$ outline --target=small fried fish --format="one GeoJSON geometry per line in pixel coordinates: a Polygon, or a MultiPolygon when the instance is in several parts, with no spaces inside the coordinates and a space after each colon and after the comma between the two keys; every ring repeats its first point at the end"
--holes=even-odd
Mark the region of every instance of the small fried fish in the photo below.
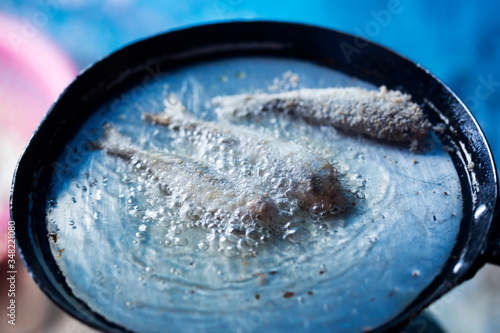
{"type": "Polygon", "coordinates": [[[249,225],[257,225],[263,227],[271,225],[277,222],[278,209],[272,199],[263,194],[257,193],[254,189],[237,184],[215,171],[210,167],[203,163],[184,156],[167,152],[157,152],[147,151],[131,143],[129,139],[111,127],[107,127],[104,134],[104,138],[95,143],[96,147],[111,155],[121,158],[133,164],[136,171],[143,175],[155,176],[154,181],[167,196],[182,198],[183,203],[193,207],[196,212],[185,212],[198,216],[208,213],[215,217],[221,223],[227,223],[231,218],[235,218],[249,225]]]}
{"type": "Polygon", "coordinates": [[[411,96],[396,90],[387,90],[386,86],[381,86],[379,90],[368,90],[357,87],[316,89],[303,89],[287,92],[271,94],[257,94],[253,95],[245,94],[229,96],[217,96],[212,99],[212,103],[219,118],[234,118],[259,115],[261,113],[270,112],[283,113],[293,117],[301,118],[312,124],[319,125],[329,125],[350,133],[364,134],[374,138],[395,142],[412,142],[424,139],[428,135],[431,125],[425,116],[421,107],[411,101],[411,96]]]}

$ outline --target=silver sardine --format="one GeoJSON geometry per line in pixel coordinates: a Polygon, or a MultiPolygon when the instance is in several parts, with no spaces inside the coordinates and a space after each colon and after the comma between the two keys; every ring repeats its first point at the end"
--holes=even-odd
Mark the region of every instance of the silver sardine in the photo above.
{"type": "Polygon", "coordinates": [[[219,118],[227,118],[254,116],[267,112],[283,113],[295,117],[301,118],[309,123],[317,125],[329,125],[351,133],[365,134],[371,137],[396,142],[410,142],[424,139],[428,135],[431,124],[426,118],[421,107],[411,101],[411,96],[396,90],[388,90],[384,85],[378,90],[368,90],[357,87],[314,89],[303,89],[287,92],[271,94],[247,94],[213,97],[212,103],[219,118]]]}
{"type": "Polygon", "coordinates": [[[124,136],[111,126],[105,130],[104,137],[96,143],[96,147],[103,150],[110,155],[117,156],[133,164],[136,171],[142,174],[154,176],[154,183],[168,196],[182,199],[183,204],[188,204],[193,209],[185,216],[202,215],[207,212],[220,221],[230,221],[233,217],[245,223],[260,226],[269,226],[277,221],[278,209],[270,197],[263,194],[256,193],[254,189],[239,185],[215,171],[207,165],[186,156],[165,152],[155,152],[144,150],[130,142],[129,138],[124,136]]]}

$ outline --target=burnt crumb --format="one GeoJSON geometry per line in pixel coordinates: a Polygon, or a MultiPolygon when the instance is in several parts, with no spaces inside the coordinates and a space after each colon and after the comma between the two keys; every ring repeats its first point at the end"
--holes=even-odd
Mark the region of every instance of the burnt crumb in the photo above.
{"type": "Polygon", "coordinates": [[[324,185],[323,184],[322,178],[317,175],[313,175],[311,178],[310,182],[311,190],[312,194],[317,195],[319,195],[321,192],[324,185]]]}
{"type": "Polygon", "coordinates": [[[390,292],[387,297],[391,297],[395,295],[396,291],[397,290],[394,290],[390,292]]]}
{"type": "Polygon", "coordinates": [[[270,270],[269,275],[274,275],[278,272],[274,271],[271,271],[270,270]]]}
{"type": "Polygon", "coordinates": [[[190,262],[189,265],[191,265],[191,266],[195,264],[192,262],[190,262]]]}
{"type": "Polygon", "coordinates": [[[55,232],[51,232],[49,235],[50,239],[55,243],[57,242],[58,234],[55,232]]]}
{"type": "Polygon", "coordinates": [[[257,293],[255,296],[255,299],[258,300],[260,299],[260,294],[257,293]]]}
{"type": "Polygon", "coordinates": [[[313,292],[312,291],[308,291],[307,294],[309,295],[313,295],[313,292]]]}
{"type": "Polygon", "coordinates": [[[436,221],[437,220],[436,216],[433,216],[433,220],[436,221]]]}
{"type": "Polygon", "coordinates": [[[325,273],[325,270],[320,270],[318,273],[321,275],[325,273]]]}
{"type": "Polygon", "coordinates": [[[288,299],[289,298],[291,298],[295,295],[293,294],[295,293],[291,292],[288,291],[284,293],[284,297],[288,299]]]}
{"type": "Polygon", "coordinates": [[[195,294],[195,290],[191,290],[191,294],[195,294]]]}
{"type": "Polygon", "coordinates": [[[445,197],[447,195],[449,194],[446,192],[444,192],[445,197]]]}

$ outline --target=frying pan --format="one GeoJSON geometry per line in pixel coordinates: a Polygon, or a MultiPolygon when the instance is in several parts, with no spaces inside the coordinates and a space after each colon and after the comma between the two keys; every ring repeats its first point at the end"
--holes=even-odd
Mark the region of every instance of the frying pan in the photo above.
{"type": "Polygon", "coordinates": [[[434,106],[424,108],[432,123],[445,123],[446,127],[439,140],[455,149],[450,153],[461,183],[464,210],[456,243],[441,272],[410,305],[405,308],[393,319],[374,329],[374,331],[389,331],[399,329],[424,308],[455,286],[470,278],[487,262],[500,264],[500,222],[498,218],[498,183],[494,160],[483,133],[468,109],[449,88],[421,66],[388,49],[359,37],[324,28],[292,23],[255,21],[220,23],[187,28],[166,33],[127,46],[88,68],[67,88],[50,110],[32,137],[19,162],[14,177],[11,196],[11,219],[16,222],[16,237],[19,252],[30,274],[47,296],[70,315],[99,330],[115,332],[128,330],[94,312],[83,302],[76,298],[56,264],[49,247],[45,214],[49,183],[54,172],[53,163],[63,151],[66,144],[80,127],[102,103],[139,83],[156,69],[167,70],[205,61],[242,56],[253,56],[297,59],[321,65],[376,85],[385,85],[389,88],[402,90],[412,95],[414,101],[423,105],[429,98],[434,106]]]}

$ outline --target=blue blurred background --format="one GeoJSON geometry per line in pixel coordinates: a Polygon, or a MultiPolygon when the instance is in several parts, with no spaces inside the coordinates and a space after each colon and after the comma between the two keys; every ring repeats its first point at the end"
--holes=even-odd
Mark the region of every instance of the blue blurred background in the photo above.
{"type": "MultiPolygon", "coordinates": [[[[197,0],[168,1],[110,0],[45,0],[33,1],[1,0],[0,14],[16,20],[19,30],[14,34],[2,25],[0,32],[16,50],[16,54],[34,58],[38,57],[37,53],[24,47],[35,40],[45,38],[70,62],[65,75],[74,76],[77,69],[82,69],[126,44],[174,28],[206,22],[240,19],[266,19],[307,23],[336,29],[365,37],[388,47],[423,65],[449,86],[468,106],[483,129],[496,157],[500,162],[500,2],[483,0],[469,1],[380,0],[376,1],[314,0],[303,1],[197,0]]],[[[500,273],[498,267],[488,266],[472,280],[455,291],[453,302],[441,301],[434,306],[434,314],[450,332],[500,332],[500,273]]],[[[10,141],[3,138],[0,142],[2,156],[6,152],[16,156],[20,151],[19,144],[10,150],[10,141]]],[[[0,163],[1,173],[10,179],[13,166],[0,163]]],[[[1,89],[10,81],[0,62],[1,89]]],[[[0,102],[0,115],[10,112],[0,102]]],[[[46,105],[36,117],[41,118],[46,109],[46,105]]],[[[6,129],[5,124],[0,123],[0,133],[6,129]]],[[[82,333],[86,328],[76,326],[82,333]]],[[[24,145],[28,137],[21,139],[24,145]]],[[[57,64],[52,69],[57,72],[57,64]]]]}
{"type": "Polygon", "coordinates": [[[384,0],[342,1],[320,0],[297,1],[219,0],[203,1],[195,0],[173,1],[105,0],[46,0],[27,2],[12,0],[1,0],[0,10],[31,22],[37,27],[46,32],[69,54],[80,69],[128,43],[174,28],[205,22],[236,19],[264,19],[303,22],[336,29],[362,36],[395,50],[423,65],[452,88],[471,109],[481,125],[496,155],[500,155],[500,137],[497,133],[500,119],[500,61],[500,2],[491,0],[464,1],[384,0]],[[46,13],[46,21],[39,13],[46,13]]]}

